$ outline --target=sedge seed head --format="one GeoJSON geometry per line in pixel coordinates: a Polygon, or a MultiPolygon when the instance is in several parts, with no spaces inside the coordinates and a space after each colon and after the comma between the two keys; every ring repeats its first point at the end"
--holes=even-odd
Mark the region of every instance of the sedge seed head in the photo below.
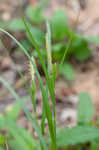
{"type": "MultiPolygon", "coordinates": [[[[35,70],[33,65],[31,61],[30,60],[29,67],[31,78],[31,80],[34,81],[35,79],[35,70]]],[[[33,56],[32,55],[31,59],[33,62],[34,64],[35,62],[35,60],[33,56]]]]}

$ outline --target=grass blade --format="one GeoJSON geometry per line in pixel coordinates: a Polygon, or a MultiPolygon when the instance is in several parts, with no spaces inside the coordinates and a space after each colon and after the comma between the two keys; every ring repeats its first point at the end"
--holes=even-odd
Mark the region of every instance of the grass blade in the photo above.
{"type": "Polygon", "coordinates": [[[6,52],[8,57],[9,57],[11,61],[15,67],[15,68],[17,72],[20,76],[24,82],[25,85],[29,93],[29,95],[31,95],[30,92],[31,89],[28,85],[28,83],[25,78],[21,71],[18,70],[16,65],[12,58],[10,56],[7,49],[3,43],[1,39],[0,42],[0,43],[6,52]]]}
{"type": "Polygon", "coordinates": [[[52,62],[51,49],[51,36],[50,25],[48,21],[47,20],[46,26],[47,30],[46,37],[46,47],[47,53],[48,67],[48,71],[51,75],[52,67],[52,62]]]}
{"type": "Polygon", "coordinates": [[[65,58],[66,57],[72,43],[73,38],[73,34],[77,26],[80,14],[80,10],[77,16],[76,23],[75,21],[74,27],[71,33],[70,34],[70,38],[67,44],[67,46],[62,59],[60,64],[61,66],[64,62],[65,58]]]}
{"type": "Polygon", "coordinates": [[[9,150],[7,140],[6,142],[6,150],[9,150]]]}

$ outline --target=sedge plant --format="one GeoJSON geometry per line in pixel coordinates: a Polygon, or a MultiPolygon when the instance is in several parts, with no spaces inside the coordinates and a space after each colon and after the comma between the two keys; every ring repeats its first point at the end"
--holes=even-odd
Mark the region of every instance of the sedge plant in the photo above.
{"type": "Polygon", "coordinates": [[[38,125],[36,118],[31,115],[22,102],[20,102],[20,98],[19,97],[16,93],[13,88],[10,87],[8,83],[4,81],[2,77],[0,77],[0,81],[4,83],[6,87],[10,90],[14,97],[18,100],[25,112],[27,116],[31,122],[37,133],[39,137],[41,145],[41,149],[43,150],[48,149],[44,140],[44,132],[45,120],[46,118],[48,122],[48,126],[51,139],[52,146],[53,150],[57,150],[56,137],[56,125],[55,108],[55,99],[54,90],[55,86],[56,68],[56,64],[54,65],[52,65],[51,54],[51,39],[50,26],[48,22],[47,23],[46,43],[48,64],[46,68],[46,63],[45,63],[41,53],[37,44],[34,39],[33,35],[32,35],[27,23],[23,16],[23,21],[26,27],[26,29],[30,37],[34,47],[37,52],[39,56],[40,61],[45,74],[46,82],[46,88],[44,85],[40,75],[35,64],[33,56],[32,57],[30,56],[25,48],[10,34],[1,28],[0,31],[1,31],[6,34],[15,41],[18,45],[23,51],[27,56],[30,62],[30,69],[32,81],[31,86],[31,95],[34,113],[35,113],[37,117],[36,106],[36,101],[35,96],[36,90],[35,77],[35,73],[38,79],[42,95],[43,108],[42,109],[42,115],[41,126],[38,125]],[[52,106],[53,108],[51,111],[51,106],[49,102],[49,96],[50,96],[52,102],[52,106]]]}

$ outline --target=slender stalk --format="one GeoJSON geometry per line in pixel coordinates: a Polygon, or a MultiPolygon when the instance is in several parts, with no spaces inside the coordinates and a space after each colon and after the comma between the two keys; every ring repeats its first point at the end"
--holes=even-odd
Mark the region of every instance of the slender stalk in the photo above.
{"type": "Polygon", "coordinates": [[[72,30],[73,33],[70,33],[70,38],[67,44],[66,49],[64,53],[63,57],[60,64],[61,66],[64,62],[65,58],[67,55],[72,43],[73,38],[73,34],[77,26],[80,14],[80,10],[79,13],[78,13],[76,21],[72,30]]]}
{"type": "Polygon", "coordinates": [[[46,24],[47,29],[46,38],[46,46],[47,54],[48,66],[48,70],[51,75],[52,69],[52,62],[51,49],[51,37],[50,26],[48,22],[46,24]]]}

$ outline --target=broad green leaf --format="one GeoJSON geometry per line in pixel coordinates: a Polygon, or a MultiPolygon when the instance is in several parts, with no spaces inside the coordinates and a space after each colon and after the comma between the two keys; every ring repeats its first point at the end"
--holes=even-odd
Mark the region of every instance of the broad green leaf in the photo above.
{"type": "Polygon", "coordinates": [[[40,2],[37,7],[28,6],[26,9],[26,14],[30,20],[38,24],[39,24],[45,20],[44,16],[43,15],[43,11],[45,7],[48,3],[48,0],[44,0],[40,2]]]}
{"type": "Polygon", "coordinates": [[[7,109],[6,111],[6,115],[11,119],[13,120],[17,120],[20,112],[21,111],[21,107],[18,103],[14,105],[11,109],[7,109]]]}
{"type": "Polygon", "coordinates": [[[98,136],[99,138],[99,129],[93,128],[95,127],[83,126],[74,126],[76,127],[69,128],[59,129],[61,130],[57,132],[57,143],[58,147],[63,147],[69,145],[74,145],[83,143],[92,141],[93,140],[97,138],[98,136]]]}
{"type": "Polygon", "coordinates": [[[25,30],[25,26],[22,20],[23,19],[18,18],[20,19],[14,19],[10,21],[9,22],[7,28],[12,31],[21,31],[25,30]]]}
{"type": "Polygon", "coordinates": [[[0,150],[5,150],[1,147],[0,145],[0,150]]]}
{"type": "MultiPolygon", "coordinates": [[[[15,139],[10,139],[9,142],[10,147],[11,145],[12,150],[22,150],[22,148],[17,142],[15,139]]],[[[35,146],[36,147],[31,150],[41,150],[39,145],[36,141],[35,146]]]]}
{"type": "Polygon", "coordinates": [[[61,65],[60,64],[59,71],[64,77],[65,78],[67,78],[65,79],[72,81],[70,80],[74,80],[75,76],[75,72],[71,64],[69,63],[63,63],[65,64],[61,65]]]}
{"type": "Polygon", "coordinates": [[[80,61],[84,61],[88,59],[91,55],[91,50],[85,47],[86,48],[81,48],[77,51],[74,53],[75,58],[80,61]]]}
{"type": "Polygon", "coordinates": [[[94,36],[88,36],[84,38],[86,39],[85,40],[89,42],[93,43],[97,45],[99,45],[99,37],[97,36],[98,37],[94,36]]]}
{"type": "Polygon", "coordinates": [[[73,38],[72,43],[71,50],[70,51],[71,55],[75,56],[76,59],[80,61],[83,61],[88,59],[91,55],[91,50],[89,50],[88,45],[88,44],[84,38],[82,36],[75,34],[73,38]]]}
{"type": "Polygon", "coordinates": [[[51,19],[52,34],[53,38],[56,40],[60,40],[64,39],[67,35],[68,30],[69,31],[67,23],[67,18],[63,10],[59,9],[61,10],[56,11],[53,15],[51,19]]]}
{"type": "MultiPolygon", "coordinates": [[[[44,46],[45,38],[44,32],[41,30],[35,27],[31,27],[30,29],[31,33],[33,36],[35,40],[39,47],[40,47],[44,46]]],[[[31,43],[32,44],[31,40],[28,33],[26,34],[31,43]]]]}
{"type": "Polygon", "coordinates": [[[91,120],[94,114],[94,108],[91,97],[89,95],[87,92],[82,92],[84,93],[80,93],[79,95],[79,99],[78,114],[78,122],[87,122],[91,120]]]}
{"type": "Polygon", "coordinates": [[[66,48],[66,46],[62,43],[56,43],[58,44],[54,44],[52,47],[52,56],[54,61],[58,61],[62,59],[64,52],[66,48]]]}
{"type": "Polygon", "coordinates": [[[8,144],[9,142],[9,144],[12,149],[13,150],[22,150],[22,148],[18,142],[17,144],[18,140],[17,142],[13,137],[13,139],[9,139],[8,144]]]}
{"type": "Polygon", "coordinates": [[[42,14],[43,10],[38,8],[39,7],[35,8],[31,7],[33,6],[28,6],[26,10],[26,14],[30,20],[38,24],[42,22],[43,20],[44,22],[44,18],[42,14]]]}

